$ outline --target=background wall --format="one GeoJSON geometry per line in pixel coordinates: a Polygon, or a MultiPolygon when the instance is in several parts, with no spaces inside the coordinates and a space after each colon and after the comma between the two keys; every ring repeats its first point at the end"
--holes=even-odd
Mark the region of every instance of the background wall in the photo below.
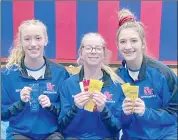
{"type": "Polygon", "coordinates": [[[78,48],[82,37],[85,33],[90,32],[97,32],[101,33],[104,37],[107,43],[108,48],[113,51],[112,61],[111,62],[112,64],[119,63],[121,59],[116,48],[116,33],[118,26],[117,13],[118,9],[124,8],[128,8],[135,13],[138,19],[142,21],[146,26],[147,40],[148,50],[150,54],[157,59],[169,65],[177,65],[177,7],[176,0],[166,1],[143,1],[123,0],[119,1],[115,0],[105,0],[101,1],[93,0],[55,0],[27,0],[29,1],[21,0],[2,0],[1,5],[2,16],[1,25],[2,32],[1,41],[2,39],[1,46],[1,57],[4,61],[9,54],[9,50],[16,35],[18,27],[23,20],[32,19],[32,18],[39,19],[47,25],[49,38],[49,43],[46,48],[46,55],[50,58],[58,62],[68,63],[72,63],[76,61],[78,48]]]}

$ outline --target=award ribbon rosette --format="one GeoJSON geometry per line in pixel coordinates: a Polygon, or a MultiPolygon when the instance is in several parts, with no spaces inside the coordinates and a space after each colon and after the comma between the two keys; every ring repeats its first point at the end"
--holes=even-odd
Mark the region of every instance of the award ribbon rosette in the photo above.
{"type": "MultiPolygon", "coordinates": [[[[134,102],[138,97],[139,91],[139,86],[135,86],[128,84],[130,83],[126,83],[121,86],[125,96],[129,98],[134,102]]],[[[132,110],[133,112],[133,109],[132,110]]]]}
{"type": "MultiPolygon", "coordinates": [[[[95,80],[91,79],[92,80],[83,80],[83,81],[79,83],[81,91],[87,91],[91,94],[93,94],[95,92],[100,92],[102,88],[103,84],[103,82],[99,80],[95,80]]],[[[95,104],[92,99],[92,97],[91,95],[89,100],[84,107],[84,109],[88,111],[93,112],[95,107],[95,104]]]]}

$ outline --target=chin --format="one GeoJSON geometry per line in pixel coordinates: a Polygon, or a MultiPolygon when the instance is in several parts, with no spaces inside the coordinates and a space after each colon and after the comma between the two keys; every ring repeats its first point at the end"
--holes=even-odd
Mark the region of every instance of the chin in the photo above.
{"type": "Polygon", "coordinates": [[[94,62],[88,62],[88,65],[95,66],[101,65],[99,64],[101,63],[96,61],[94,62]]]}
{"type": "Polygon", "coordinates": [[[127,61],[134,61],[136,59],[135,56],[126,56],[123,58],[127,61]]]}
{"type": "Polygon", "coordinates": [[[37,59],[40,58],[40,55],[29,55],[29,58],[33,59],[37,59]]]}

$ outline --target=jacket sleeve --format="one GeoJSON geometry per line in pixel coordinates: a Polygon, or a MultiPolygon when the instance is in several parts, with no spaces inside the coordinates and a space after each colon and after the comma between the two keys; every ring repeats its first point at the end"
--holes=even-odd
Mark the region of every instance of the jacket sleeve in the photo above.
{"type": "Polygon", "coordinates": [[[71,94],[69,93],[68,89],[68,85],[67,81],[65,81],[62,87],[61,92],[61,96],[60,100],[61,104],[61,110],[60,114],[58,118],[58,127],[61,132],[66,128],[75,117],[78,112],[82,110],[80,109],[76,106],[75,106],[73,102],[73,98],[71,94]]]}
{"type": "Polygon", "coordinates": [[[118,98],[118,101],[116,98],[117,102],[117,105],[109,109],[106,105],[104,109],[100,114],[101,119],[105,125],[108,129],[109,130],[112,132],[116,133],[117,134],[121,129],[122,124],[121,119],[122,106],[123,98],[123,94],[122,90],[118,88],[117,91],[116,95],[117,94],[121,94],[120,95],[118,98]]]}
{"type": "Polygon", "coordinates": [[[22,111],[23,111],[25,107],[25,103],[24,102],[20,100],[16,102],[12,101],[11,98],[11,94],[14,94],[13,91],[12,92],[10,88],[7,88],[11,85],[7,84],[11,81],[10,80],[6,78],[9,77],[3,74],[5,73],[1,73],[2,82],[1,87],[1,117],[2,121],[10,121],[11,119],[12,118],[17,115],[22,111]]]}
{"type": "Polygon", "coordinates": [[[46,109],[55,115],[58,116],[60,112],[61,108],[60,102],[60,98],[61,88],[64,81],[68,78],[69,78],[69,75],[67,71],[65,70],[62,78],[61,74],[59,78],[60,80],[58,86],[58,90],[57,91],[59,95],[58,96],[58,100],[57,98],[56,102],[51,103],[51,106],[46,108],[46,109]]]}
{"type": "Polygon", "coordinates": [[[158,109],[146,108],[145,112],[142,117],[137,116],[141,119],[145,121],[149,121],[149,123],[160,124],[158,125],[165,124],[170,125],[168,124],[173,124],[177,121],[178,105],[178,100],[177,102],[178,97],[177,80],[178,80],[176,76],[175,76],[173,72],[171,74],[170,72],[168,76],[167,74],[167,78],[163,75],[160,80],[161,85],[160,88],[160,93],[159,93],[163,103],[163,107],[158,109]]]}
{"type": "Polygon", "coordinates": [[[127,115],[123,112],[123,109],[121,112],[121,120],[122,128],[127,127],[131,124],[132,120],[132,118],[133,114],[127,115]]]}

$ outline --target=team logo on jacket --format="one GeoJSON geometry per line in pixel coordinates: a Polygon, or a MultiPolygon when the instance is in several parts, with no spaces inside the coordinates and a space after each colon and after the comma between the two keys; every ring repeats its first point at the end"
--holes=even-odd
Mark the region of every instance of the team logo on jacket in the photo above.
{"type": "Polygon", "coordinates": [[[111,103],[115,103],[115,101],[113,101],[112,97],[113,99],[113,94],[111,94],[107,91],[105,91],[104,94],[106,97],[107,101],[105,102],[111,103]]]}
{"type": "Polygon", "coordinates": [[[156,97],[156,96],[155,94],[154,96],[153,89],[148,87],[144,87],[144,96],[141,96],[141,98],[149,98],[156,97]]]}
{"type": "Polygon", "coordinates": [[[148,87],[144,87],[144,94],[147,95],[153,95],[153,89],[152,89],[148,87]]]}
{"type": "Polygon", "coordinates": [[[47,82],[46,85],[46,91],[44,91],[44,94],[56,94],[57,93],[54,89],[55,85],[53,85],[49,82],[47,82]]]}
{"type": "Polygon", "coordinates": [[[54,91],[54,85],[53,85],[49,82],[47,82],[46,85],[48,91],[54,91]]]}

